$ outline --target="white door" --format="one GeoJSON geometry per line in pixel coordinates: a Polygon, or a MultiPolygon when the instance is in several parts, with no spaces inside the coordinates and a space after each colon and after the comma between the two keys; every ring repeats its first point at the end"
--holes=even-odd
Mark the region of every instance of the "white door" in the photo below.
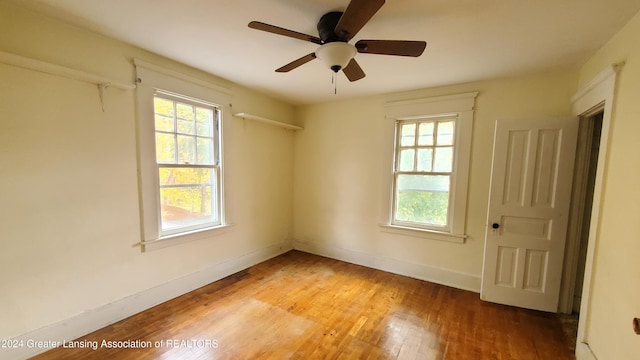
{"type": "Polygon", "coordinates": [[[481,299],[492,302],[545,311],[557,312],[562,272],[578,125],[578,118],[541,120],[496,121],[491,182],[481,292],[481,299]]]}

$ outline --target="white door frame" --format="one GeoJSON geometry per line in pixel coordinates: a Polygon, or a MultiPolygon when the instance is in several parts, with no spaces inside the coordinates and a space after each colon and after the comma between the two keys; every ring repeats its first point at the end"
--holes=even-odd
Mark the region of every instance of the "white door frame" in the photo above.
{"type": "MultiPolygon", "coordinates": [[[[587,116],[592,114],[593,110],[604,105],[601,140],[595,181],[593,202],[588,242],[581,304],[576,347],[576,356],[577,360],[586,359],[596,359],[589,347],[589,336],[587,329],[590,313],[590,296],[593,278],[592,274],[596,247],[596,243],[599,238],[600,210],[603,191],[603,178],[608,166],[606,161],[608,150],[610,124],[612,116],[616,86],[616,75],[625,63],[620,63],[609,66],[592,80],[579,89],[572,99],[573,109],[573,115],[580,116],[587,116]]],[[[569,287],[576,284],[568,284],[569,287]]]]}
{"type": "MultiPolygon", "coordinates": [[[[591,211],[591,207],[585,209],[587,196],[593,196],[593,187],[589,195],[587,185],[595,175],[590,172],[593,160],[593,140],[594,124],[591,115],[582,114],[580,118],[577,146],[575,160],[574,176],[565,249],[562,280],[559,302],[558,312],[571,315],[574,310],[574,306],[577,284],[583,280],[583,276],[578,278],[578,268],[581,250],[586,248],[587,243],[584,239],[584,226],[590,226],[585,223],[585,211],[591,211]]],[[[594,114],[603,113],[604,103],[593,110],[594,114]]]]}

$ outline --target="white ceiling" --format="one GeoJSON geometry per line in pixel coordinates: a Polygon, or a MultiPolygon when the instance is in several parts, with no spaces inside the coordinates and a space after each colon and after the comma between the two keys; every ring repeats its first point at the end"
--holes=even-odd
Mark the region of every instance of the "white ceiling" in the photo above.
{"type": "Polygon", "coordinates": [[[315,60],[287,73],[275,73],[275,69],[315,50],[316,44],[247,28],[247,24],[254,20],[317,36],[316,23],[325,12],[345,9],[349,0],[15,0],[19,4],[78,26],[110,36],[251,88],[266,92],[295,104],[306,104],[359,96],[431,87],[581,65],[640,9],[640,0],[389,0],[351,42],[361,39],[427,40],[426,52],[419,58],[410,58],[359,53],[356,58],[368,76],[351,84],[342,73],[338,78],[338,95],[334,95],[331,71],[315,60]]]}

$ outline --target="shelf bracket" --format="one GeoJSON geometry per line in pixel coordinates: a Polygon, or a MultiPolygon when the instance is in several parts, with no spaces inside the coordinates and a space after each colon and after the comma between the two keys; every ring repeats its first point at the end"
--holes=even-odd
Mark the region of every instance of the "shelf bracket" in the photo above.
{"type": "Polygon", "coordinates": [[[93,84],[97,85],[103,113],[105,110],[104,103],[105,91],[107,87],[113,87],[124,90],[131,90],[136,88],[136,84],[121,82],[106,78],[102,76],[70,68],[10,53],[0,51],[0,63],[57,76],[93,84]]]}
{"type": "Polygon", "coordinates": [[[106,89],[110,86],[110,83],[101,83],[97,84],[98,88],[98,92],[101,104],[102,113],[103,112],[105,112],[105,108],[104,101],[105,93],[106,89]]]}

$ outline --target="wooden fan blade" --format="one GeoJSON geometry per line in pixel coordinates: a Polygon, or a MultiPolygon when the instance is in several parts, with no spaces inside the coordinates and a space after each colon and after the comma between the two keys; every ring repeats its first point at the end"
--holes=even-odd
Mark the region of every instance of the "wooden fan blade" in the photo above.
{"type": "Polygon", "coordinates": [[[426,42],[422,41],[383,40],[360,40],[355,45],[358,52],[365,53],[389,55],[402,56],[419,57],[424,51],[426,47],[426,42]]]}
{"type": "Polygon", "coordinates": [[[352,82],[359,80],[365,77],[366,75],[355,59],[351,59],[351,60],[347,66],[343,69],[343,71],[347,78],[352,82]]]}
{"type": "Polygon", "coordinates": [[[344,41],[348,41],[356,35],[358,31],[362,28],[385,3],[385,0],[351,0],[344,13],[340,19],[335,29],[335,33],[344,41]]]}
{"type": "Polygon", "coordinates": [[[315,53],[311,53],[309,54],[304,56],[286,65],[285,65],[280,68],[276,69],[276,72],[288,72],[312,60],[316,58],[316,57],[315,53]]]}
{"type": "Polygon", "coordinates": [[[252,21],[247,25],[251,28],[280,35],[298,39],[311,42],[320,45],[322,44],[322,40],[320,38],[302,33],[290,30],[272,25],[256,21],[252,21]]]}

